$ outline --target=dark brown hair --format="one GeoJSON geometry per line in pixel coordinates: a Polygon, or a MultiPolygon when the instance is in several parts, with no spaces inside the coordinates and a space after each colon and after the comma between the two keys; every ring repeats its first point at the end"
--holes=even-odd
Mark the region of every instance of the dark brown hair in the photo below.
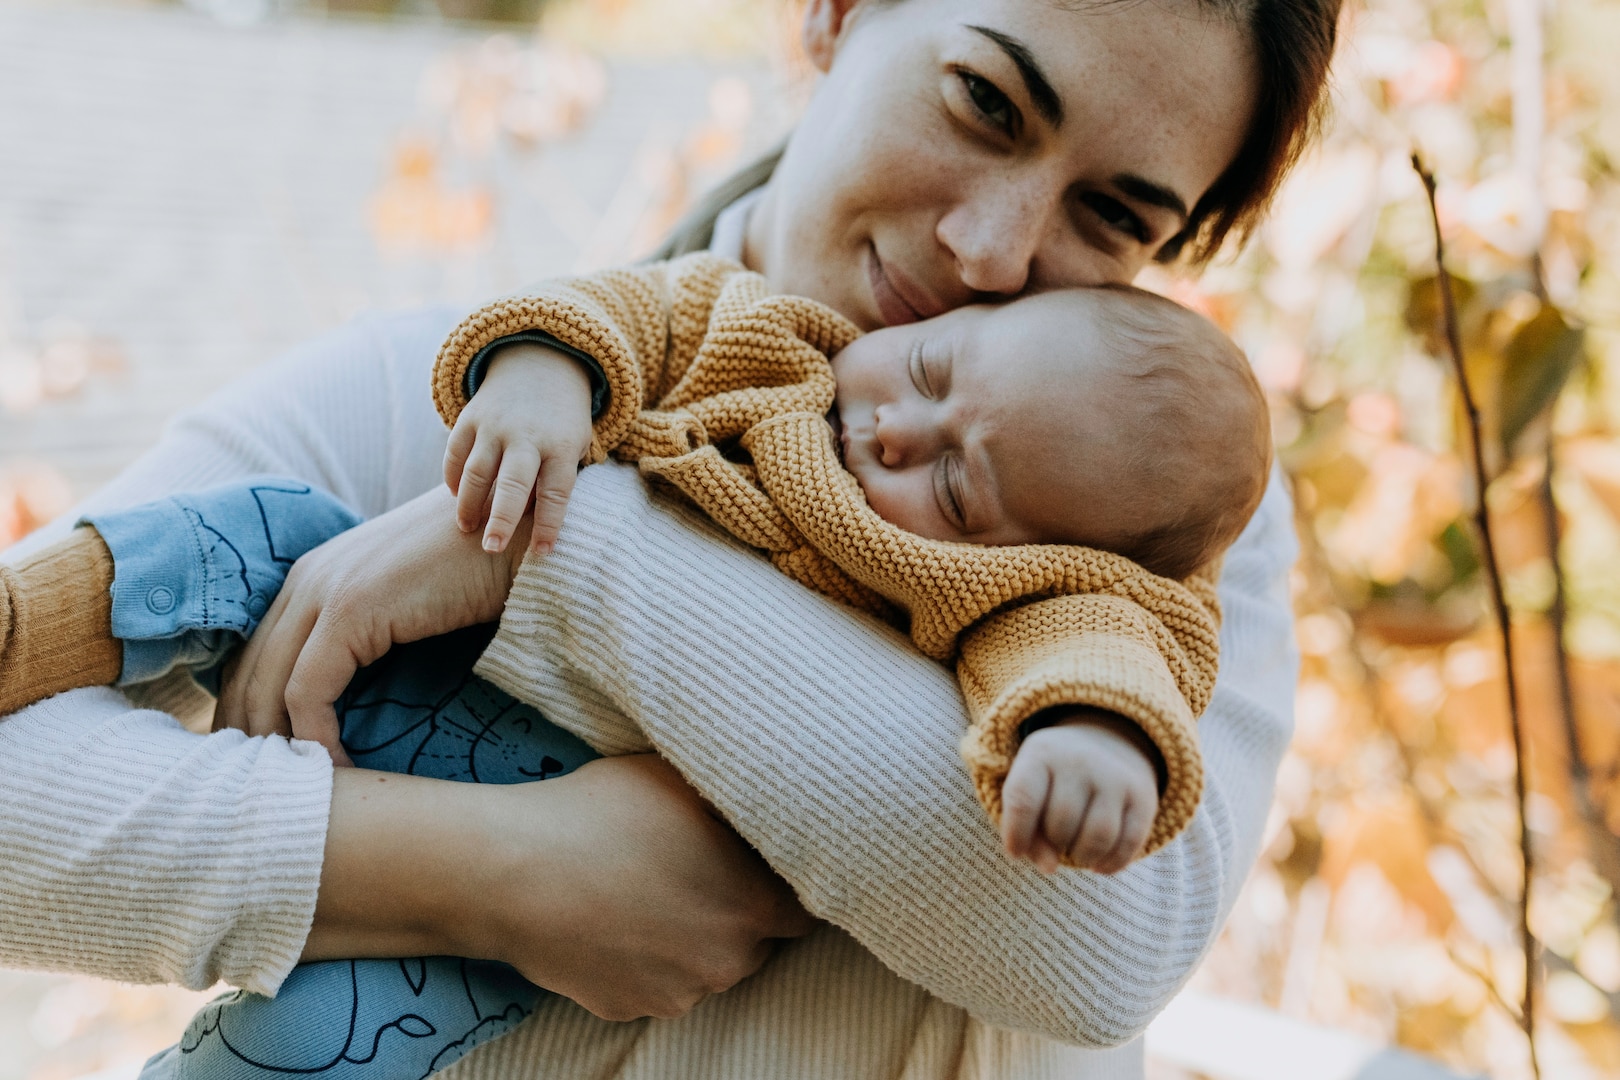
{"type": "Polygon", "coordinates": [[[1236,157],[1193,209],[1188,226],[1161,249],[1156,259],[1166,263],[1185,254],[1191,263],[1204,263],[1214,256],[1230,234],[1243,241],[1263,217],[1279,184],[1318,132],[1325,111],[1327,78],[1336,40],[1337,25],[1342,0],[1198,0],[1249,29],[1258,69],[1259,89],[1249,129],[1236,157]]]}
{"type": "MultiPolygon", "coordinates": [[[[1263,216],[1279,184],[1317,132],[1324,110],[1326,84],[1342,0],[1197,0],[1201,4],[1249,30],[1258,69],[1259,87],[1250,127],[1234,160],[1193,208],[1188,225],[1157,252],[1158,262],[1171,262],[1185,255],[1190,263],[1204,263],[1215,255],[1229,235],[1244,239],[1263,216]]],[[[679,222],[652,258],[667,259],[709,246],[716,216],[731,202],[768,181],[785,151],[784,143],[737,172],[711,191],[679,222]]],[[[1082,0],[1077,6],[1140,2],[1136,0],[1082,0]]]]}

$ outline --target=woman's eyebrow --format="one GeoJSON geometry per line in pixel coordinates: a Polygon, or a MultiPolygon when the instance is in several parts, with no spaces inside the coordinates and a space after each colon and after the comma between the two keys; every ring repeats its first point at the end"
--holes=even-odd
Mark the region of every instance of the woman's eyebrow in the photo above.
{"type": "Polygon", "coordinates": [[[1064,118],[1063,102],[1030,49],[1017,39],[991,28],[968,24],[969,29],[987,38],[1003,50],[1019,70],[1028,94],[1038,113],[1054,128],[1060,126],[1064,118]]]}
{"type": "Polygon", "coordinates": [[[1176,193],[1166,186],[1153,182],[1134,174],[1118,174],[1112,178],[1115,186],[1128,195],[1142,202],[1167,209],[1177,214],[1184,225],[1189,219],[1190,213],[1184,200],[1176,193]]]}

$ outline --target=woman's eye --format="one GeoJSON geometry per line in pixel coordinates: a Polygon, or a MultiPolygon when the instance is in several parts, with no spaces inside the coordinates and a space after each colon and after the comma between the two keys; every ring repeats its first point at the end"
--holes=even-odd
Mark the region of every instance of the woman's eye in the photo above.
{"type": "Polygon", "coordinates": [[[1009,136],[1016,136],[1020,115],[1016,107],[1009,98],[987,79],[966,71],[959,71],[958,75],[973,105],[983,118],[1009,136]]]}
{"type": "Polygon", "coordinates": [[[1129,236],[1140,243],[1146,244],[1150,239],[1147,227],[1140,217],[1118,200],[1102,193],[1091,193],[1083,197],[1084,201],[1103,222],[1110,227],[1129,236]]]}

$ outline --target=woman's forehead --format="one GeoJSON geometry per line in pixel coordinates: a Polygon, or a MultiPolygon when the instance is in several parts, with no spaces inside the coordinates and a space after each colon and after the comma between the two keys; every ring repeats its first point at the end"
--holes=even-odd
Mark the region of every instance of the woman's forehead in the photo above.
{"type": "Polygon", "coordinates": [[[1188,210],[1225,168],[1240,146],[1256,93],[1257,75],[1247,30],[1197,0],[1139,0],[1123,2],[1040,0],[921,0],[930,9],[947,63],[954,53],[970,54],[975,63],[993,65],[1005,91],[1015,95],[1031,123],[1080,167],[1128,169],[1118,177],[1168,204],[1170,196],[1188,210]]]}

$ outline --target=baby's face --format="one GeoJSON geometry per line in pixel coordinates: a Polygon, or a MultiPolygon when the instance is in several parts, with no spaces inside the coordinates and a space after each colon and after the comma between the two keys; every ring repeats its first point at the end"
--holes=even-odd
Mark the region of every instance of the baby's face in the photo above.
{"type": "Polygon", "coordinates": [[[1127,500],[1112,497],[1131,455],[1129,386],[1095,328],[1101,306],[1070,293],[1035,296],[1001,307],[969,307],[926,321],[881,329],[858,339],[833,359],[844,465],[858,479],[873,510],[887,521],[926,538],[987,544],[1080,543],[1104,546],[1141,526],[1127,500]]]}

